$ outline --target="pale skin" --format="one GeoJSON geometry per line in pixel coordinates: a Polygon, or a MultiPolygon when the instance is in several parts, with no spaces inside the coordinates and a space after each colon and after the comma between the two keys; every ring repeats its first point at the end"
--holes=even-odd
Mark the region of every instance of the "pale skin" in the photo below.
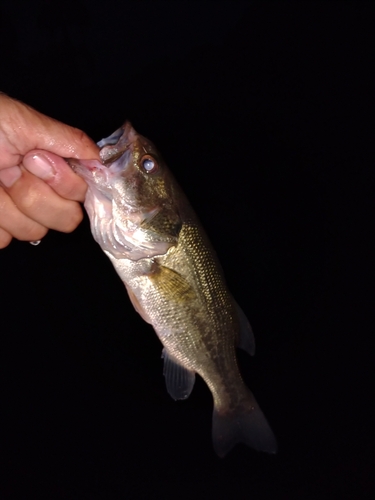
{"type": "Polygon", "coordinates": [[[24,241],[36,241],[42,239],[50,229],[68,233],[74,230],[81,221],[83,216],[80,203],[84,200],[87,187],[86,183],[71,170],[63,158],[92,159],[99,159],[99,147],[82,131],[64,124],[40,113],[28,106],[3,94],[0,94],[0,249],[7,247],[13,238],[24,241]]]}

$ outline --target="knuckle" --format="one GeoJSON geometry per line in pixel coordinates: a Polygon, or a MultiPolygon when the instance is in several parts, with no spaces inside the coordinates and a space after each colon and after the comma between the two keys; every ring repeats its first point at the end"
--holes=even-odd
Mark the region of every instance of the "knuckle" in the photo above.
{"type": "Polygon", "coordinates": [[[77,142],[85,142],[87,139],[87,135],[80,129],[76,127],[72,127],[73,132],[75,136],[77,142]]]}
{"type": "Polygon", "coordinates": [[[74,127],[73,129],[74,137],[75,141],[78,146],[82,147],[82,145],[86,146],[86,147],[90,145],[91,143],[90,139],[89,138],[86,134],[86,133],[79,129],[74,127]]]}
{"type": "Polygon", "coordinates": [[[40,190],[37,184],[30,184],[28,187],[27,194],[18,197],[15,201],[17,206],[23,213],[27,213],[32,210],[40,204],[41,194],[40,190]]]}

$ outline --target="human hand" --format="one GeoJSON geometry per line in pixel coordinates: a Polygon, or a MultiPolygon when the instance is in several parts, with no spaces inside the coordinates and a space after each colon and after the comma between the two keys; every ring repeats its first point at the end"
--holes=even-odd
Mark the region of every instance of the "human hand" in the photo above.
{"type": "Polygon", "coordinates": [[[40,113],[26,105],[0,93],[0,248],[6,247],[13,238],[26,241],[40,240],[50,228],[67,233],[73,231],[81,221],[83,216],[80,204],[84,199],[87,187],[86,183],[72,171],[63,158],[99,159],[99,149],[91,139],[82,131],[59,122],[40,113]]]}

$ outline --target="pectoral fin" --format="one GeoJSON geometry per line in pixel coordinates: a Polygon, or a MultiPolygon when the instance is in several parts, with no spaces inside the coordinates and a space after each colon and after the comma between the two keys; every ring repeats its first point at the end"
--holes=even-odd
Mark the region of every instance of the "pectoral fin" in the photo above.
{"type": "Polygon", "coordinates": [[[164,360],[164,366],[163,373],[165,377],[166,387],[169,394],[174,400],[184,399],[188,398],[193,388],[195,380],[195,373],[185,368],[164,348],[162,352],[162,357],[164,360]]]}
{"type": "Polygon", "coordinates": [[[165,299],[175,302],[185,302],[191,300],[196,297],[195,291],[187,280],[182,275],[175,271],[164,266],[154,267],[154,272],[148,276],[149,278],[157,288],[160,293],[165,299]]]}
{"type": "Polygon", "coordinates": [[[252,328],[246,316],[240,307],[234,299],[233,300],[234,304],[237,311],[237,316],[240,324],[239,339],[237,347],[247,352],[252,356],[255,354],[255,340],[252,328]]]}

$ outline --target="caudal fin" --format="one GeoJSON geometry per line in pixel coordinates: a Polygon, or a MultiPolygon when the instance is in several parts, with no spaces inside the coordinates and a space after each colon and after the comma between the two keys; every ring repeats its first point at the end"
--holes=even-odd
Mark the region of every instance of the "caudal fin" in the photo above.
{"type": "Polygon", "coordinates": [[[245,402],[238,406],[235,410],[227,411],[221,411],[215,408],[213,415],[213,425],[212,429],[213,445],[215,450],[219,457],[223,457],[233,448],[236,443],[243,443],[250,447],[262,452],[273,453],[277,453],[277,444],[276,439],[263,413],[259,407],[254,397],[249,390],[249,396],[245,402]]]}

